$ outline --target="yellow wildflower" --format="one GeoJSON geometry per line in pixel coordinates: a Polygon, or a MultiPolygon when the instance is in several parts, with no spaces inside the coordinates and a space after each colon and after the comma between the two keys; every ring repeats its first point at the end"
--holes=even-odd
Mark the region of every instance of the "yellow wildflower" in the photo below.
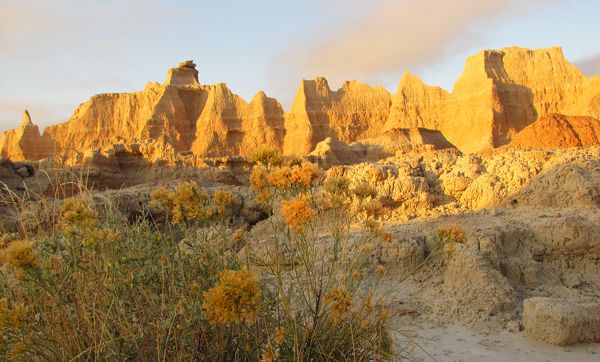
{"type": "Polygon", "coordinates": [[[326,303],[331,303],[329,313],[332,319],[337,322],[347,317],[349,313],[350,309],[352,305],[351,298],[347,291],[339,288],[333,288],[330,292],[326,294],[324,299],[326,303]]]}
{"type": "Polygon", "coordinates": [[[305,230],[305,226],[313,220],[315,213],[311,205],[311,197],[308,195],[302,195],[295,198],[287,200],[283,200],[281,203],[282,208],[282,212],[284,219],[291,229],[297,232],[302,232],[305,230]]]}
{"type": "Polygon", "coordinates": [[[273,352],[269,350],[265,350],[262,357],[260,361],[263,362],[273,362],[274,360],[274,354],[273,352]]]}
{"type": "Polygon", "coordinates": [[[215,191],[213,198],[215,205],[217,208],[218,213],[222,214],[228,209],[232,207],[237,203],[232,192],[226,189],[221,188],[215,191]]]}
{"type": "Polygon", "coordinates": [[[291,167],[290,180],[290,184],[295,185],[302,186],[307,188],[311,186],[314,180],[318,179],[322,173],[321,169],[315,164],[305,161],[298,166],[291,167]]]}
{"type": "Polygon", "coordinates": [[[219,279],[216,285],[205,292],[204,295],[205,300],[203,304],[203,308],[206,312],[207,318],[212,324],[218,324],[239,323],[243,321],[250,325],[254,323],[257,317],[260,299],[260,289],[258,283],[254,280],[251,272],[247,270],[224,270],[219,275],[219,279]]]}
{"type": "Polygon", "coordinates": [[[266,188],[262,189],[259,194],[255,196],[256,201],[262,202],[266,202],[267,201],[272,197],[272,193],[270,189],[266,188]]]}
{"type": "Polygon", "coordinates": [[[33,243],[29,241],[25,240],[18,240],[14,241],[4,250],[3,257],[4,264],[10,266],[14,268],[19,268],[31,266],[35,265],[37,258],[37,252],[33,248],[33,243]]]}
{"type": "Polygon", "coordinates": [[[303,160],[301,163],[290,166],[280,166],[272,168],[266,178],[269,185],[280,189],[286,189],[292,187],[300,187],[307,188],[311,187],[314,181],[321,177],[322,172],[317,165],[303,160]]]}
{"type": "Polygon", "coordinates": [[[93,229],[88,231],[81,236],[81,241],[83,245],[88,246],[92,246],[96,245],[100,241],[108,243],[113,243],[117,241],[121,237],[121,233],[119,230],[99,229],[93,229]]]}
{"type": "Polygon", "coordinates": [[[267,176],[267,181],[269,185],[277,188],[284,189],[288,188],[292,185],[291,180],[292,168],[288,166],[278,166],[280,167],[275,167],[271,170],[267,176]]]}
{"type": "Polygon", "coordinates": [[[173,197],[174,204],[173,215],[173,222],[177,224],[182,222],[189,221],[204,220],[210,218],[212,215],[212,211],[210,207],[208,207],[208,195],[205,190],[199,187],[193,182],[185,182],[178,185],[175,190],[173,197]]]}
{"type": "Polygon", "coordinates": [[[376,272],[381,276],[383,276],[386,272],[386,268],[382,265],[381,264],[376,267],[376,272]]]}
{"type": "Polygon", "coordinates": [[[60,223],[63,229],[68,232],[73,232],[78,230],[84,232],[88,230],[93,229],[98,225],[98,214],[91,204],[89,200],[79,197],[75,198],[71,198],[64,201],[60,208],[60,223]]]}
{"type": "Polygon", "coordinates": [[[152,192],[151,197],[150,207],[155,208],[163,208],[168,211],[172,210],[174,206],[173,197],[173,193],[163,187],[161,187],[156,189],[152,192]]]}
{"type": "Polygon", "coordinates": [[[252,169],[250,176],[250,185],[252,190],[259,192],[263,190],[267,185],[267,180],[268,170],[266,166],[259,164],[260,165],[255,165],[252,169]]]}

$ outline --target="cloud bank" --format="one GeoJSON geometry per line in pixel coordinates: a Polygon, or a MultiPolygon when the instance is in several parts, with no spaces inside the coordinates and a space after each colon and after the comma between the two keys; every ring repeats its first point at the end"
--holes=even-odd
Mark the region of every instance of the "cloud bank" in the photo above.
{"type": "Polygon", "coordinates": [[[293,43],[294,47],[282,54],[273,67],[277,80],[285,79],[286,74],[300,75],[311,78],[317,75],[325,75],[332,83],[337,84],[346,79],[358,79],[370,82],[379,80],[387,74],[409,68],[414,69],[440,59],[451,50],[457,52],[474,45],[488,26],[492,26],[495,19],[526,10],[539,1],[500,0],[496,1],[478,0],[422,0],[418,1],[388,0],[368,1],[366,7],[364,1],[356,0],[338,1],[338,9],[349,9],[341,23],[334,19],[328,29],[321,29],[308,37],[303,44],[293,43]],[[359,7],[362,12],[352,12],[359,7]]]}
{"type": "Polygon", "coordinates": [[[600,53],[599,53],[576,62],[575,64],[582,72],[588,76],[600,75],[600,53]]]}

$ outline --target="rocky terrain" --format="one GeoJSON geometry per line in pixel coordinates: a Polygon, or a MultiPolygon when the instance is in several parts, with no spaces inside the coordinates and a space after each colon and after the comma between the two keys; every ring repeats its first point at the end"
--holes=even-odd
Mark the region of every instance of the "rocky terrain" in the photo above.
{"type": "MultiPolygon", "coordinates": [[[[415,338],[428,353],[414,355],[448,361],[454,358],[500,360],[514,344],[519,346],[519,359],[540,360],[559,352],[562,360],[594,360],[600,351],[600,76],[588,78],[565,60],[560,48],[534,50],[512,47],[499,51],[485,50],[469,58],[452,92],[424,84],[418,77],[405,72],[396,93],[352,81],[333,92],[324,78],[302,81],[289,113],[274,99],[260,91],[249,103],[231,92],[225,84],[201,85],[194,62],[188,61],[170,70],[164,84],[150,83],[142,91],[123,94],[100,94],[83,103],[66,123],[49,127],[41,134],[26,111],[20,128],[3,133],[0,144],[4,207],[9,194],[29,197],[32,207],[47,197],[55,201],[80,193],[80,189],[59,186],[83,183],[101,197],[109,197],[130,220],[145,214],[152,192],[162,186],[172,187],[182,180],[193,180],[213,194],[219,188],[231,190],[240,201],[234,222],[248,234],[248,248],[260,250],[273,241],[264,237],[264,226],[282,221],[264,214],[249,185],[254,153],[265,143],[283,155],[299,156],[322,167],[326,179],[347,178],[351,190],[367,184],[373,189],[360,201],[365,213],[376,219],[390,236],[373,246],[365,272],[373,274],[383,271],[384,301],[391,311],[398,341],[415,338]],[[436,342],[449,339],[452,332],[461,337],[442,348],[436,342]],[[573,351],[552,346],[575,345],[573,351]],[[440,249],[440,235],[449,237],[440,249]],[[457,354],[468,349],[473,355],[457,354]]],[[[16,230],[20,226],[6,208],[0,207],[5,230],[16,230]]],[[[322,242],[329,242],[326,231],[322,242]]],[[[359,214],[356,225],[364,221],[359,214]]]]}

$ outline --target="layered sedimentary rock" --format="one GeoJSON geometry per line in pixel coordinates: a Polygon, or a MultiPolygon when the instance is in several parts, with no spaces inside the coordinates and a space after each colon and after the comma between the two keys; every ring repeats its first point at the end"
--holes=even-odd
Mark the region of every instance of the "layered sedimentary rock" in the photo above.
{"type": "Polygon", "coordinates": [[[464,71],[455,84],[451,94],[437,87],[426,86],[420,79],[405,73],[396,93],[392,98],[392,109],[385,128],[403,128],[415,126],[439,129],[449,141],[465,152],[472,152],[505,144],[509,141],[507,136],[524,128],[537,120],[539,116],[550,113],[599,117],[600,91],[600,80],[596,77],[588,79],[574,66],[567,62],[560,48],[534,50],[512,47],[499,51],[485,50],[467,59],[464,71]]]}
{"type": "Polygon", "coordinates": [[[45,135],[41,137],[38,126],[32,123],[29,112],[25,109],[22,122],[19,128],[4,132],[0,138],[0,156],[8,157],[14,161],[33,160],[37,160],[52,155],[54,151],[55,145],[51,138],[45,135]]]}
{"type": "Polygon", "coordinates": [[[389,113],[390,105],[390,93],[382,87],[372,87],[355,81],[345,82],[340,90],[332,91],[326,79],[320,77],[313,80],[303,80],[298,90],[290,111],[286,116],[285,123],[286,133],[283,150],[287,154],[306,154],[312,151],[319,142],[329,137],[348,143],[364,138],[375,136],[380,133],[389,113]]]}
{"type": "MultiPolygon", "coordinates": [[[[354,81],[346,82],[336,91],[331,90],[325,77],[302,81],[290,110],[287,114],[278,101],[260,91],[249,103],[231,91],[225,84],[207,85],[200,84],[195,64],[189,60],[170,70],[164,84],[150,83],[140,92],[100,94],[80,105],[66,123],[47,128],[42,136],[29,119],[17,129],[4,133],[0,142],[0,154],[11,158],[35,160],[47,157],[81,155],[88,151],[122,143],[155,143],[170,147],[176,152],[189,152],[202,157],[250,155],[259,145],[270,144],[286,154],[307,155],[321,142],[329,138],[349,145],[355,142],[387,148],[407,144],[411,145],[432,144],[439,148],[454,146],[467,154],[507,144],[512,136],[547,114],[600,118],[600,76],[587,78],[577,68],[566,61],[560,48],[532,50],[512,46],[500,51],[486,50],[468,58],[463,72],[450,93],[441,88],[427,85],[419,78],[407,72],[403,75],[396,93],[392,95],[383,87],[374,87],[354,81]]],[[[591,128],[581,129],[585,134],[591,128]]]]}
{"type": "Polygon", "coordinates": [[[4,133],[0,147],[2,154],[16,160],[23,159],[35,160],[55,156],[80,157],[87,152],[116,144],[151,143],[167,145],[177,152],[193,152],[202,156],[247,155],[263,143],[274,144],[281,149],[283,141],[283,109],[275,99],[268,97],[260,91],[249,104],[229,90],[225,84],[203,85],[198,84],[198,73],[193,62],[187,61],[170,70],[165,84],[149,83],[139,92],[101,94],[94,96],[77,108],[68,122],[47,128],[41,137],[38,128],[28,120],[20,128],[4,133]]]}
{"type": "Polygon", "coordinates": [[[547,114],[515,135],[509,145],[516,146],[543,148],[572,147],[587,147],[600,144],[600,121],[595,118],[587,116],[567,116],[560,114],[547,114]]]}

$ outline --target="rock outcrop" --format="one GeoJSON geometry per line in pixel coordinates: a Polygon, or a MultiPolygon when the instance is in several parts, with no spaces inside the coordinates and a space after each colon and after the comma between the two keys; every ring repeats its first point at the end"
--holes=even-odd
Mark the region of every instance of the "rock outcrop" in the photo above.
{"type": "Polygon", "coordinates": [[[285,123],[286,132],[283,150],[285,154],[303,155],[313,151],[318,142],[330,137],[337,139],[346,143],[351,143],[360,139],[379,135],[388,116],[390,108],[390,93],[382,87],[373,87],[354,81],[344,83],[341,89],[332,92],[326,79],[320,76],[314,80],[303,80],[297,93],[290,111],[286,116],[285,123]]]}
{"type": "MultiPolygon", "coordinates": [[[[598,144],[597,128],[592,121],[600,119],[600,76],[588,78],[566,60],[560,48],[532,50],[510,46],[500,51],[485,50],[467,59],[464,70],[451,92],[425,84],[417,77],[405,71],[394,96],[382,87],[374,87],[354,81],[346,82],[336,91],[331,90],[325,77],[302,81],[290,111],[286,113],[278,101],[260,92],[249,103],[231,91],[225,84],[200,85],[195,63],[187,61],[170,70],[164,84],[150,83],[141,91],[121,94],[101,94],[80,105],[66,123],[50,127],[40,136],[37,127],[28,121],[19,128],[3,133],[0,149],[3,155],[16,159],[37,159],[56,156],[69,156],[119,143],[135,143],[156,142],[170,145],[177,152],[190,152],[203,157],[249,155],[261,144],[269,144],[281,150],[284,154],[307,155],[321,142],[329,138],[349,145],[356,142],[383,149],[382,156],[397,143],[404,145],[434,144],[437,148],[454,146],[467,154],[508,144],[512,136],[538,121],[548,122],[548,114],[560,114],[565,116],[551,116],[557,133],[565,131],[565,138],[556,145],[562,147],[579,143],[583,145],[598,144]]],[[[542,125],[526,130],[525,135],[538,132],[542,125]]],[[[532,146],[546,146],[541,142],[532,146]]]]}
{"type": "Polygon", "coordinates": [[[555,298],[551,298],[535,297],[524,300],[523,305],[524,309],[523,316],[523,321],[525,332],[530,338],[552,344],[562,346],[581,342],[588,343],[595,343],[600,342],[600,304],[596,303],[579,303],[572,301],[555,298]]]}
{"type": "Polygon", "coordinates": [[[585,116],[567,116],[560,114],[549,114],[544,116],[515,135],[509,144],[515,146],[539,148],[580,147],[587,147],[600,144],[600,120],[593,117],[585,116]]]}
{"type": "Polygon", "coordinates": [[[427,86],[418,78],[406,73],[401,80],[397,93],[392,97],[392,109],[385,128],[418,126],[440,130],[449,141],[464,152],[473,152],[506,144],[509,140],[508,135],[521,130],[534,122],[541,116],[551,113],[562,113],[575,116],[588,116],[599,118],[598,108],[600,89],[598,77],[588,79],[574,66],[567,62],[560,48],[532,50],[514,47],[499,51],[485,50],[467,59],[463,73],[455,84],[451,94],[440,88],[427,86]]]}
{"type": "Polygon", "coordinates": [[[53,155],[55,150],[55,145],[51,137],[45,135],[41,137],[38,126],[32,123],[29,112],[25,110],[23,116],[22,122],[19,128],[4,132],[0,138],[0,156],[7,157],[14,161],[33,160],[38,160],[53,155]]]}
{"type": "Polygon", "coordinates": [[[30,142],[35,136],[40,137],[36,126],[24,123],[20,129],[4,133],[3,154],[12,158],[37,159],[58,155],[79,158],[87,152],[117,144],[160,143],[172,147],[175,152],[192,152],[200,156],[207,157],[231,155],[247,155],[260,145],[267,143],[281,148],[283,140],[283,109],[275,99],[268,97],[261,91],[249,104],[229,90],[225,84],[199,85],[195,65],[189,61],[181,63],[179,67],[171,69],[164,84],[148,83],[143,91],[119,94],[115,93],[97,95],[79,106],[68,122],[47,128],[41,138],[54,141],[52,152],[46,147],[35,152],[28,151],[27,147],[37,146],[40,142],[30,142]],[[13,144],[22,145],[18,149],[13,144]]]}

